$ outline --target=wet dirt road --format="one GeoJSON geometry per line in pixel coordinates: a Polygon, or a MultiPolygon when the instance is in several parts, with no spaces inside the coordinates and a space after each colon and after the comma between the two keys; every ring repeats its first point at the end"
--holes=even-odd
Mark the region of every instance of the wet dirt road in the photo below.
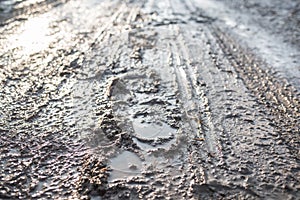
{"type": "Polygon", "coordinates": [[[299,135],[300,113],[299,93],[300,85],[300,48],[299,44],[300,4],[295,1],[255,1],[181,0],[164,1],[78,0],[71,1],[55,0],[0,1],[1,18],[0,63],[0,199],[300,199],[300,139],[299,135]]]}

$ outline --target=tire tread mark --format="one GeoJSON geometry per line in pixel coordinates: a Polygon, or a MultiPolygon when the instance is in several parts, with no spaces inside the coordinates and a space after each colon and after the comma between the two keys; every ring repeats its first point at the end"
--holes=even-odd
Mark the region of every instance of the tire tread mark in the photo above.
{"type": "Polygon", "coordinates": [[[205,92],[198,86],[196,74],[192,68],[190,60],[190,56],[179,27],[178,27],[171,31],[177,33],[176,37],[178,41],[172,44],[173,48],[173,60],[176,60],[171,65],[174,69],[181,94],[184,101],[183,105],[185,113],[185,117],[189,120],[191,127],[195,133],[195,137],[206,137],[205,141],[207,145],[208,149],[210,155],[215,156],[222,159],[222,149],[217,138],[212,121],[211,113],[209,105],[209,100],[205,96],[205,92]]]}
{"type": "Polygon", "coordinates": [[[288,146],[294,156],[300,159],[299,154],[300,144],[299,131],[300,118],[299,109],[300,111],[299,93],[285,80],[278,79],[272,75],[272,72],[261,68],[260,65],[264,65],[264,63],[253,56],[251,52],[246,51],[239,45],[228,35],[221,31],[219,28],[212,25],[211,28],[213,36],[217,39],[219,45],[225,54],[230,58],[229,60],[236,72],[242,80],[247,88],[255,95],[259,102],[265,106],[267,112],[274,117],[274,121],[272,122],[272,126],[277,127],[278,133],[288,146]],[[289,139],[290,136],[293,140],[289,139]]]}

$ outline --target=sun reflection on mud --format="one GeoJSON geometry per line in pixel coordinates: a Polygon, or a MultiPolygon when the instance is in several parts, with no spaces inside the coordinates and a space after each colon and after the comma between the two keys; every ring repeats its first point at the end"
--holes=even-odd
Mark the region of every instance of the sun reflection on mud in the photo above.
{"type": "Polygon", "coordinates": [[[21,51],[20,50],[20,54],[27,55],[31,55],[31,54],[39,52],[48,47],[50,42],[50,36],[46,33],[48,33],[49,29],[48,30],[50,19],[45,15],[41,15],[43,16],[36,17],[32,19],[27,21],[21,28],[20,34],[16,34],[15,37],[12,38],[11,43],[13,47],[19,47],[21,51]]]}

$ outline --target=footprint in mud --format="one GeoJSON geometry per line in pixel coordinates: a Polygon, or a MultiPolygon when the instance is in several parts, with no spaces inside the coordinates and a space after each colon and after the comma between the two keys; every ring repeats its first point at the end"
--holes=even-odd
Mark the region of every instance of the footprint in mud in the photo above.
{"type": "Polygon", "coordinates": [[[133,142],[144,152],[139,152],[143,159],[137,154],[129,151],[124,151],[111,160],[110,166],[112,170],[110,174],[109,182],[127,179],[128,180],[134,177],[144,176],[141,173],[146,170],[146,166],[153,162],[157,162],[157,158],[154,157],[149,154],[151,151],[155,151],[161,149],[169,149],[175,141],[174,136],[177,130],[172,128],[167,124],[162,122],[158,123],[148,123],[138,118],[132,121],[132,127],[134,131],[134,135],[133,142]]]}

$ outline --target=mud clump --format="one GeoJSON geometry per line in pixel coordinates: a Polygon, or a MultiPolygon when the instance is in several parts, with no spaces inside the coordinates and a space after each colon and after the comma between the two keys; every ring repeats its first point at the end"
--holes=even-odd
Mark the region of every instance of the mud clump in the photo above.
{"type": "Polygon", "coordinates": [[[79,194],[78,198],[83,199],[89,199],[92,197],[103,196],[106,192],[107,184],[107,180],[109,175],[107,166],[100,160],[94,156],[88,156],[90,157],[85,157],[85,161],[80,172],[80,177],[77,184],[77,188],[76,188],[79,194]]]}
{"type": "Polygon", "coordinates": [[[111,114],[105,114],[103,117],[102,122],[101,120],[100,126],[104,134],[111,140],[115,140],[119,134],[120,134],[122,130],[118,127],[117,122],[115,120],[113,115],[111,114]]]}

